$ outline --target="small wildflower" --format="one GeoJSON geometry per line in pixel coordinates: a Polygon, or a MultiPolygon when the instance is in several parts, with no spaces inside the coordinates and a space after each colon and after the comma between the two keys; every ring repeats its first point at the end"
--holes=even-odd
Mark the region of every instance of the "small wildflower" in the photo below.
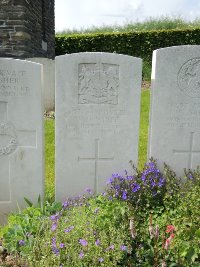
{"type": "Polygon", "coordinates": [[[24,246],[25,245],[25,241],[24,240],[20,240],[19,243],[20,246],[24,246]]]}
{"type": "Polygon", "coordinates": [[[193,178],[192,173],[191,175],[190,173],[188,177],[191,181],[193,178]]]}
{"type": "Polygon", "coordinates": [[[52,248],[52,252],[57,256],[59,255],[60,250],[56,248],[52,248]]]}
{"type": "Polygon", "coordinates": [[[88,242],[87,241],[83,239],[79,239],[79,243],[83,246],[87,246],[88,244],[88,242]]]}
{"type": "Polygon", "coordinates": [[[89,194],[92,194],[92,190],[90,188],[86,188],[85,191],[86,192],[89,194]]]}
{"type": "Polygon", "coordinates": [[[135,178],[132,176],[126,176],[126,180],[131,181],[135,178]]]}
{"type": "Polygon", "coordinates": [[[64,201],[66,202],[63,202],[62,206],[65,210],[70,204],[69,201],[64,201]]]}
{"type": "Polygon", "coordinates": [[[173,234],[171,234],[169,238],[167,238],[165,242],[164,249],[166,249],[166,251],[169,247],[171,242],[175,235],[173,234]]]}
{"type": "Polygon", "coordinates": [[[65,248],[65,244],[64,243],[60,243],[60,248],[65,248]]]}
{"type": "Polygon", "coordinates": [[[108,179],[106,184],[108,185],[112,183],[113,183],[113,177],[112,177],[108,179]]]}
{"type": "Polygon", "coordinates": [[[132,192],[134,192],[134,193],[138,191],[140,189],[140,185],[136,183],[133,183],[132,186],[132,192]]]}
{"type": "Polygon", "coordinates": [[[79,254],[79,258],[82,259],[84,257],[84,253],[81,251],[79,254]]]}
{"type": "Polygon", "coordinates": [[[123,245],[121,245],[120,249],[123,251],[127,251],[127,246],[123,245]]]}
{"type": "Polygon", "coordinates": [[[65,229],[64,232],[66,233],[71,232],[72,229],[74,229],[74,226],[70,226],[70,227],[65,229]]]}
{"type": "Polygon", "coordinates": [[[51,215],[50,218],[51,222],[52,220],[53,222],[58,220],[60,216],[60,214],[58,213],[54,214],[56,215],[51,215]]]}
{"type": "Polygon", "coordinates": [[[51,231],[55,231],[57,227],[57,223],[53,223],[52,228],[51,226],[51,231]]]}
{"type": "Polygon", "coordinates": [[[105,260],[103,258],[99,258],[99,262],[103,262],[105,260]]]}
{"type": "Polygon", "coordinates": [[[126,190],[124,190],[122,196],[122,200],[127,200],[127,194],[126,190]]]}
{"type": "Polygon", "coordinates": [[[173,233],[174,230],[175,232],[175,227],[172,225],[168,225],[167,228],[166,233],[173,233]]]}
{"type": "Polygon", "coordinates": [[[100,245],[100,240],[98,238],[95,242],[95,245],[98,246],[100,245]]]}

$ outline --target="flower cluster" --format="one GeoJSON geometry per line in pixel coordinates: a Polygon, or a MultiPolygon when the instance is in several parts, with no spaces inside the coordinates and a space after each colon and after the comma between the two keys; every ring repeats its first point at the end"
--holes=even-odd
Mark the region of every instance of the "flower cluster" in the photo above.
{"type": "Polygon", "coordinates": [[[136,203],[142,196],[143,200],[147,199],[159,199],[164,194],[165,190],[166,180],[163,176],[153,160],[150,160],[150,162],[146,164],[142,172],[136,171],[134,175],[128,175],[127,171],[125,171],[125,176],[117,173],[112,175],[107,182],[108,189],[107,191],[107,195],[110,199],[115,198],[125,201],[128,201],[132,203],[136,203]]]}

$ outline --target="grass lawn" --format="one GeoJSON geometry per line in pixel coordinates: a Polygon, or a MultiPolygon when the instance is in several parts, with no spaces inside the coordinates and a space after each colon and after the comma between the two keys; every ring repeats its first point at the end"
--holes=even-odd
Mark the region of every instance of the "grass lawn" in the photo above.
{"type": "MultiPolygon", "coordinates": [[[[45,159],[46,187],[46,199],[49,200],[53,200],[54,198],[54,188],[55,182],[54,184],[55,170],[55,134],[54,136],[55,129],[55,125],[54,120],[47,119],[46,121],[45,119],[45,159]]],[[[139,169],[141,169],[146,161],[147,159],[147,147],[148,133],[149,111],[150,94],[150,90],[146,89],[142,90],[141,101],[141,111],[140,126],[139,149],[139,156],[138,165],[139,169]]],[[[132,160],[134,159],[129,159],[132,160]]],[[[114,169],[113,172],[115,171],[114,169]]]]}

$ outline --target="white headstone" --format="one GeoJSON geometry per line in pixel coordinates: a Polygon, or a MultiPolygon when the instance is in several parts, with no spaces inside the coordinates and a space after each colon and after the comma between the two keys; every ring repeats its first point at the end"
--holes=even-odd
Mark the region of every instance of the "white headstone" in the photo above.
{"type": "Polygon", "coordinates": [[[150,124],[149,145],[149,157],[154,157],[160,163],[165,162],[179,175],[183,175],[183,168],[194,168],[200,164],[200,46],[187,46],[182,46],[172,47],[155,50],[153,54],[152,75],[152,91],[150,124]]]}
{"type": "Polygon", "coordinates": [[[41,65],[34,63],[18,60],[0,58],[0,224],[5,220],[5,215],[12,211],[18,210],[18,207],[24,207],[24,196],[34,202],[39,195],[43,196],[43,180],[44,176],[43,147],[43,115],[41,101],[41,65]]]}
{"type": "Polygon", "coordinates": [[[55,109],[55,61],[51,59],[45,58],[27,58],[26,60],[42,64],[43,66],[43,87],[42,85],[43,93],[43,102],[44,110],[48,112],[49,111],[54,111],[55,109]]]}
{"type": "Polygon", "coordinates": [[[128,56],[106,53],[80,53],[68,55],[60,56],[56,58],[56,165],[56,198],[62,201],[65,197],[74,196],[83,193],[86,188],[90,188],[96,192],[101,192],[105,186],[107,180],[113,172],[122,172],[129,167],[129,161],[132,160],[137,164],[138,154],[138,140],[140,109],[141,77],[142,60],[128,56]]]}

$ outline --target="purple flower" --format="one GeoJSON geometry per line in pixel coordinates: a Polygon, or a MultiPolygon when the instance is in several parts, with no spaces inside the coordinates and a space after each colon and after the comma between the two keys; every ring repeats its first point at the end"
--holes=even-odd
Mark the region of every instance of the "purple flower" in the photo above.
{"type": "Polygon", "coordinates": [[[120,249],[123,251],[127,251],[127,246],[123,245],[121,245],[120,249]]]}
{"type": "Polygon", "coordinates": [[[133,180],[135,178],[132,176],[126,176],[126,179],[129,181],[133,180]]]}
{"type": "Polygon", "coordinates": [[[99,262],[103,262],[105,260],[103,258],[99,258],[99,262]]]}
{"type": "Polygon", "coordinates": [[[193,178],[192,173],[191,175],[190,173],[188,177],[191,181],[193,178]]]}
{"type": "Polygon", "coordinates": [[[79,239],[79,243],[83,246],[87,246],[88,244],[88,242],[87,241],[83,239],[79,239]]]}
{"type": "Polygon", "coordinates": [[[54,237],[53,236],[51,245],[52,249],[52,252],[56,255],[58,256],[59,254],[59,249],[57,249],[56,242],[56,238],[54,237]]]}
{"type": "Polygon", "coordinates": [[[74,230],[74,226],[70,226],[70,227],[65,229],[64,232],[67,233],[71,231],[73,228],[74,230]]]}
{"type": "Polygon", "coordinates": [[[124,190],[122,196],[122,200],[126,200],[127,198],[127,194],[126,190],[124,190]]]}
{"type": "Polygon", "coordinates": [[[158,187],[161,187],[165,185],[166,181],[163,177],[161,177],[158,183],[158,187]]]}
{"type": "Polygon", "coordinates": [[[65,210],[70,204],[69,201],[65,201],[62,205],[65,210]]]}
{"type": "Polygon", "coordinates": [[[90,188],[86,188],[85,191],[86,192],[89,194],[92,194],[92,190],[90,188]]]}
{"type": "Polygon", "coordinates": [[[110,245],[106,250],[114,250],[114,245],[110,245]]]}
{"type": "Polygon", "coordinates": [[[84,254],[82,250],[79,254],[79,258],[82,259],[84,256],[84,254]]]}
{"type": "Polygon", "coordinates": [[[64,243],[60,243],[60,248],[65,248],[65,244],[64,243]]]}
{"type": "Polygon", "coordinates": [[[156,185],[155,181],[152,181],[151,183],[151,187],[155,187],[156,185]]]}
{"type": "Polygon", "coordinates": [[[106,185],[107,184],[108,185],[112,183],[113,183],[114,180],[113,177],[110,177],[107,181],[106,185]]]}
{"type": "Polygon", "coordinates": [[[52,248],[52,252],[57,256],[59,255],[60,250],[56,248],[52,248]]]}
{"type": "Polygon", "coordinates": [[[50,218],[51,222],[52,220],[53,222],[58,220],[60,216],[60,214],[58,213],[54,214],[56,215],[51,215],[50,218]]]}
{"type": "Polygon", "coordinates": [[[132,185],[132,192],[134,192],[134,193],[138,191],[140,189],[140,185],[136,183],[135,183],[133,184],[132,185]]]}
{"type": "Polygon", "coordinates": [[[57,227],[57,223],[53,223],[52,228],[51,226],[51,231],[55,231],[57,227]]]}
{"type": "Polygon", "coordinates": [[[100,245],[100,240],[98,238],[95,242],[95,245],[98,246],[100,245]]]}
{"type": "Polygon", "coordinates": [[[20,246],[24,246],[25,245],[25,241],[24,240],[20,240],[19,243],[20,246]]]}

